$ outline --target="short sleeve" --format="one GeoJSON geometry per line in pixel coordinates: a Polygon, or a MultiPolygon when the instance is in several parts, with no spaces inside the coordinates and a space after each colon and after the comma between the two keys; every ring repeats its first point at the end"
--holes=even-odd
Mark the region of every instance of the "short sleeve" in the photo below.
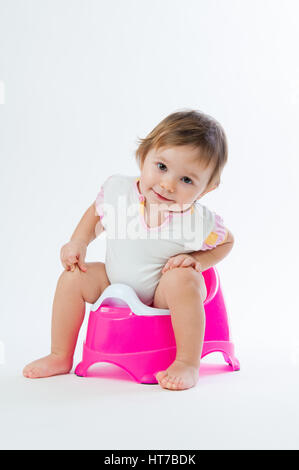
{"type": "Polygon", "coordinates": [[[96,213],[100,218],[101,223],[107,233],[111,235],[115,232],[116,220],[115,216],[117,215],[118,207],[118,200],[120,195],[125,195],[128,184],[127,179],[124,175],[119,174],[115,174],[108,177],[101,186],[94,203],[96,213]]]}
{"type": "Polygon", "coordinates": [[[100,217],[101,220],[104,216],[104,211],[105,195],[105,191],[108,187],[109,184],[115,180],[115,175],[112,175],[107,178],[101,186],[100,189],[99,193],[97,194],[95,202],[95,206],[97,213],[100,217]]]}
{"type": "Polygon", "coordinates": [[[204,241],[202,246],[199,250],[203,251],[215,248],[218,245],[223,244],[226,240],[228,235],[228,231],[226,227],[224,225],[223,220],[220,216],[215,213],[214,214],[215,218],[214,221],[214,225],[211,232],[210,232],[208,236],[204,241]]]}
{"type": "Polygon", "coordinates": [[[100,189],[100,190],[96,198],[95,204],[96,210],[101,219],[103,218],[104,214],[103,208],[104,200],[104,189],[102,185],[100,189]]]}

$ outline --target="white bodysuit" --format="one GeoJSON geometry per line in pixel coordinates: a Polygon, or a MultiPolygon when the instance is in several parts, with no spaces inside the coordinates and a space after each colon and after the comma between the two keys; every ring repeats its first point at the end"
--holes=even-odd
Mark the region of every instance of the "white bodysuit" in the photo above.
{"type": "Polygon", "coordinates": [[[109,177],[104,183],[96,199],[96,209],[107,235],[106,246],[105,267],[110,283],[123,283],[131,286],[144,304],[151,306],[153,301],[155,290],[162,275],[162,269],[170,257],[183,253],[190,253],[194,251],[211,249],[225,241],[228,232],[223,223],[222,218],[198,202],[194,203],[191,208],[183,212],[168,211],[166,219],[161,225],[153,228],[147,226],[144,217],[144,196],[140,193],[138,183],[140,177],[116,174],[109,177]]]}

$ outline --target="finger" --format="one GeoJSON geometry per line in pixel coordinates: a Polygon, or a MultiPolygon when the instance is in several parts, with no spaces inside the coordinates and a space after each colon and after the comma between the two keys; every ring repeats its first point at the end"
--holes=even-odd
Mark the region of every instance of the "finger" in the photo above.
{"type": "Polygon", "coordinates": [[[69,271],[71,268],[71,263],[70,263],[67,261],[66,260],[63,264],[64,267],[66,271],[69,271]]]}
{"type": "Polygon", "coordinates": [[[173,263],[176,266],[181,265],[185,260],[189,258],[191,259],[193,259],[188,256],[184,255],[179,255],[174,258],[173,263]]]}
{"type": "Polygon", "coordinates": [[[79,263],[78,261],[78,265],[81,271],[86,272],[87,268],[87,267],[84,263],[80,261],[79,263]]]}
{"type": "Polygon", "coordinates": [[[195,269],[199,272],[201,273],[202,271],[200,263],[197,262],[196,264],[196,268],[195,269]]]}
{"type": "Polygon", "coordinates": [[[167,264],[163,267],[162,271],[163,273],[167,271],[169,269],[169,265],[167,264]]]}
{"type": "Polygon", "coordinates": [[[175,259],[173,264],[172,268],[176,268],[181,267],[184,265],[185,267],[189,265],[188,264],[184,264],[185,260],[188,260],[184,257],[179,257],[175,259]]]}
{"type": "Polygon", "coordinates": [[[176,266],[173,265],[173,263],[166,263],[168,264],[164,266],[163,271],[164,272],[165,272],[172,269],[176,267],[176,266]]]}
{"type": "Polygon", "coordinates": [[[163,266],[163,271],[167,271],[171,267],[173,260],[170,258],[166,263],[164,267],[163,266]]]}
{"type": "Polygon", "coordinates": [[[169,258],[164,267],[164,268],[169,269],[169,268],[172,263],[172,259],[170,258],[169,258]]]}
{"type": "Polygon", "coordinates": [[[201,271],[201,267],[200,263],[196,262],[195,262],[194,266],[193,266],[195,270],[199,272],[200,274],[202,270],[201,271]]]}
{"type": "Polygon", "coordinates": [[[167,270],[172,269],[176,267],[178,267],[179,263],[184,259],[182,256],[176,256],[171,258],[170,257],[164,268],[167,272],[167,270]]]}
{"type": "Polygon", "coordinates": [[[86,272],[87,268],[87,267],[84,261],[84,255],[80,254],[81,255],[77,255],[77,260],[78,266],[81,271],[86,272]]]}
{"type": "Polygon", "coordinates": [[[67,267],[67,271],[69,271],[74,272],[76,268],[77,264],[78,263],[69,263],[67,267]]]}
{"type": "Polygon", "coordinates": [[[196,264],[193,262],[195,261],[190,258],[185,258],[182,264],[182,266],[188,266],[192,264],[196,264]]]}

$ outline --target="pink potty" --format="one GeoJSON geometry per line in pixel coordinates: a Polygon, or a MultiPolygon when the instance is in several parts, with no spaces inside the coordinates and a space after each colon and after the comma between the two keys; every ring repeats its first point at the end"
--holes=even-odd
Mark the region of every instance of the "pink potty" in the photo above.
{"type": "MultiPolygon", "coordinates": [[[[174,334],[171,322],[171,315],[169,310],[150,307],[142,303],[133,289],[126,284],[116,283],[108,286],[91,309],[89,319],[86,340],[83,346],[83,359],[76,367],[75,374],[79,376],[86,376],[88,368],[93,364],[99,362],[106,362],[114,364],[125,370],[139,383],[150,384],[158,383],[154,374],[165,369],[174,361],[176,354],[176,346],[174,334]]],[[[234,346],[230,339],[228,319],[217,270],[212,267],[202,273],[204,277],[207,289],[207,297],[204,303],[206,318],[206,323],[202,357],[210,353],[218,351],[222,352],[225,361],[235,370],[240,370],[239,362],[234,354],[234,346]]]]}

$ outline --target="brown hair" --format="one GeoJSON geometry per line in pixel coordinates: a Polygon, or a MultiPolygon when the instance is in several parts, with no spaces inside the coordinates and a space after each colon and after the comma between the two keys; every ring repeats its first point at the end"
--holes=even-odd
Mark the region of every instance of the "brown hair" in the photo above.
{"type": "Polygon", "coordinates": [[[158,148],[166,146],[172,146],[189,145],[200,150],[199,159],[204,162],[206,167],[213,164],[213,171],[208,182],[207,187],[212,183],[216,182],[219,184],[222,170],[227,162],[228,154],[228,148],[226,135],[221,125],[215,119],[208,115],[196,110],[187,110],[172,113],[162,120],[144,139],[138,138],[138,147],[135,153],[136,159],[140,168],[143,163],[147,154],[151,148],[158,148]]]}

